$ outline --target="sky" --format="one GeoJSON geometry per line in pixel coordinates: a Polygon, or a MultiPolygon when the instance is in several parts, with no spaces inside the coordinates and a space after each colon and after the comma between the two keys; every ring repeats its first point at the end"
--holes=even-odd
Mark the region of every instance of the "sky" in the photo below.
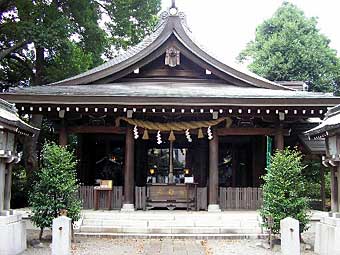
{"type": "MultiPolygon", "coordinates": [[[[257,26],[267,19],[271,17],[283,1],[281,0],[211,0],[207,1],[203,0],[176,0],[176,4],[180,11],[184,12],[187,17],[187,22],[198,42],[203,45],[217,56],[221,60],[228,63],[234,63],[236,57],[242,49],[244,49],[247,43],[255,38],[255,30],[257,26]]],[[[331,40],[330,46],[338,51],[338,56],[340,56],[340,16],[339,12],[340,8],[340,0],[289,0],[294,4],[304,11],[307,17],[318,17],[318,26],[321,32],[331,40]]],[[[166,10],[171,4],[171,0],[162,0],[162,10],[166,10]]]]}

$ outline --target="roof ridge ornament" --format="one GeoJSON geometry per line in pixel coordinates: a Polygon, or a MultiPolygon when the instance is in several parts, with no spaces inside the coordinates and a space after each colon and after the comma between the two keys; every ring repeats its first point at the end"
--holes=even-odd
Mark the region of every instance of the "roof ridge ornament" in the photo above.
{"type": "Polygon", "coordinates": [[[177,16],[178,14],[178,7],[176,5],[176,1],[174,0],[172,0],[172,3],[168,11],[171,16],[177,16]]]}

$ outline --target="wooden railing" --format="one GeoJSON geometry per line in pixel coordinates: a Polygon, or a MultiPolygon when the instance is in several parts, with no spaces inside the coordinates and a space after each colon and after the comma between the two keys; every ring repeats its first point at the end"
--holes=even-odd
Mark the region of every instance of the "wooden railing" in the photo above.
{"type": "MultiPolygon", "coordinates": [[[[94,207],[94,186],[80,186],[79,191],[79,199],[82,201],[83,205],[83,209],[93,209],[94,207]]],[[[121,209],[122,205],[123,197],[123,187],[121,186],[113,186],[112,191],[112,208],[115,209],[121,209]]],[[[108,208],[109,206],[107,203],[107,199],[108,193],[106,192],[100,192],[99,195],[99,208],[108,208]]]]}
{"type": "MultiPolygon", "coordinates": [[[[262,188],[224,188],[220,187],[219,201],[221,209],[225,210],[232,209],[244,209],[255,210],[260,208],[263,200],[262,195],[262,188]]],[[[94,209],[94,197],[93,186],[81,186],[79,190],[79,199],[82,199],[84,209],[94,209]]],[[[121,209],[122,205],[123,197],[123,187],[119,186],[114,186],[112,192],[112,209],[121,209]]],[[[135,205],[136,209],[145,209],[145,197],[146,187],[135,187],[135,205]]],[[[207,210],[207,187],[197,188],[197,204],[198,210],[207,210]]],[[[99,196],[99,208],[103,209],[108,207],[106,196],[109,195],[105,192],[101,192],[99,196]]]]}
{"type": "Polygon", "coordinates": [[[260,188],[254,188],[250,187],[244,188],[233,188],[229,187],[227,188],[221,187],[219,196],[220,204],[221,209],[226,209],[224,210],[233,209],[245,209],[254,210],[258,209],[262,206],[263,198],[262,193],[262,189],[260,188]]]}

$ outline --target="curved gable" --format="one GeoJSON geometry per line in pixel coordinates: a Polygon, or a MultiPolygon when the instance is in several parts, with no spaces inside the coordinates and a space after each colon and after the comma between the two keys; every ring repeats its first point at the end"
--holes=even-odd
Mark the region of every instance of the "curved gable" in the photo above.
{"type": "Polygon", "coordinates": [[[172,15],[168,12],[163,12],[160,17],[160,20],[154,32],[137,45],[128,49],[128,50],[102,65],[83,73],[61,81],[49,85],[76,85],[112,83],[125,77],[134,78],[132,74],[135,70],[152,65],[153,61],[158,61],[158,67],[160,58],[164,58],[163,69],[158,70],[162,78],[166,78],[166,73],[171,77],[176,77],[180,72],[175,69],[165,72],[164,70],[170,68],[164,67],[166,64],[166,51],[172,48],[179,51],[180,56],[192,62],[191,69],[188,65],[182,68],[182,78],[193,78],[193,74],[196,74],[196,78],[208,80],[212,77],[229,84],[245,87],[254,87],[278,90],[293,90],[271,81],[267,80],[252,73],[240,71],[232,67],[221,62],[209,54],[196,43],[186,23],[185,15],[180,12],[172,15]],[[211,76],[205,76],[205,70],[211,71],[211,76]]]}

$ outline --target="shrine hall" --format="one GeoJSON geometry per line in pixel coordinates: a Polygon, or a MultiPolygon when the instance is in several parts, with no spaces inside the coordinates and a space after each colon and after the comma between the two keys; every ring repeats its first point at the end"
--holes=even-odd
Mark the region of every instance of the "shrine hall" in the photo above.
{"type": "Polygon", "coordinates": [[[265,173],[270,154],[287,146],[298,146],[306,154],[320,154],[325,153],[307,142],[302,133],[316,126],[315,120],[323,117],[329,107],[340,104],[340,98],[328,94],[308,92],[304,82],[294,81],[270,81],[247,71],[243,71],[219,61],[196,42],[186,22],[186,16],[174,5],[161,14],[154,32],[144,38],[140,43],[101,65],[78,75],[50,84],[13,89],[1,95],[2,99],[15,103],[20,115],[41,116],[50,123],[59,137],[59,145],[75,144],[78,163],[77,173],[80,184],[79,194],[85,208],[97,208],[120,209],[124,211],[161,209],[168,210],[179,209],[216,211],[234,209],[258,209],[262,203],[261,178],[265,173]]]}

